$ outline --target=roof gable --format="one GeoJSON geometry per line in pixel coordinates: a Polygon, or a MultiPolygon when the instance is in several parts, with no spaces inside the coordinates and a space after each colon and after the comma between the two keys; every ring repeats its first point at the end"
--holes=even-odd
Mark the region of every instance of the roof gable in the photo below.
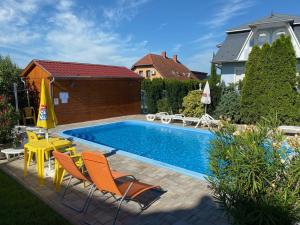
{"type": "Polygon", "coordinates": [[[33,67],[31,66],[35,65],[39,66],[49,73],[50,76],[57,78],[115,78],[141,78],[140,76],[132,71],[125,67],[93,64],[82,63],[68,62],[55,61],[43,60],[33,60],[24,70],[21,75],[25,77],[33,67]]]}
{"type": "Polygon", "coordinates": [[[188,79],[197,79],[197,77],[185,66],[180,62],[179,61],[175,62],[173,59],[160,55],[152,54],[148,54],[136,62],[132,67],[132,69],[139,67],[148,66],[153,66],[164,78],[173,79],[183,80],[188,79]]]}
{"type": "Polygon", "coordinates": [[[226,32],[228,33],[240,31],[245,30],[250,30],[252,26],[260,24],[271,23],[280,22],[284,22],[284,21],[293,23],[294,24],[299,24],[300,22],[300,16],[296,16],[281,14],[272,14],[272,15],[265,17],[249,23],[233,28],[230,29],[226,32]]]}

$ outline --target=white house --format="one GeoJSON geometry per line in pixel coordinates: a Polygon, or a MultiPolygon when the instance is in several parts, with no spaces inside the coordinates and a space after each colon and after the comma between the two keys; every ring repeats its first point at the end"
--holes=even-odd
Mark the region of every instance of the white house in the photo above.
{"type": "Polygon", "coordinates": [[[244,77],[245,73],[245,64],[253,46],[256,45],[261,46],[266,43],[270,44],[282,35],[282,34],[291,36],[292,43],[294,47],[298,61],[297,70],[300,71],[300,16],[295,16],[279,14],[272,14],[269,16],[258,20],[254,22],[231,29],[226,32],[227,36],[224,42],[218,46],[218,53],[214,56],[213,61],[221,71],[221,79],[227,84],[232,83],[236,83],[244,77]]]}

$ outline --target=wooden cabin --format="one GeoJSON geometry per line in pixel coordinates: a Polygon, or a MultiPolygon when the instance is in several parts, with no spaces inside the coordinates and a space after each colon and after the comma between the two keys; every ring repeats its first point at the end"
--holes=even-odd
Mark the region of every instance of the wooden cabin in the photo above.
{"type": "Polygon", "coordinates": [[[32,60],[27,67],[23,70],[21,74],[26,80],[27,84],[36,89],[39,94],[42,79],[44,78],[50,90],[54,104],[55,111],[58,119],[58,124],[64,124],[94,120],[124,115],[139,114],[141,109],[140,97],[141,87],[141,82],[142,78],[137,74],[125,67],[79,63],[54,61],[38,60],[32,60]]]}

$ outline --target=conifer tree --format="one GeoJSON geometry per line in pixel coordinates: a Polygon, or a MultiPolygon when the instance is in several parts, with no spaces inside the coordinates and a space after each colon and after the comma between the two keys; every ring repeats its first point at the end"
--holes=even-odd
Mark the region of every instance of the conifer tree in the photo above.
{"type": "Polygon", "coordinates": [[[249,56],[248,60],[246,64],[245,77],[243,82],[243,86],[241,94],[241,113],[243,120],[243,122],[248,123],[253,123],[259,120],[261,111],[261,106],[259,103],[258,99],[262,93],[261,82],[261,77],[260,75],[262,66],[261,61],[261,50],[258,46],[254,46],[249,56]]]}
{"type": "Polygon", "coordinates": [[[261,50],[260,65],[261,65],[258,78],[259,84],[260,94],[261,95],[257,96],[256,102],[257,100],[258,113],[257,118],[258,120],[261,116],[265,116],[269,114],[268,109],[269,111],[270,105],[269,96],[270,89],[272,85],[272,82],[270,82],[272,70],[272,53],[271,46],[268,44],[264,44],[261,50]]]}
{"type": "Polygon", "coordinates": [[[266,115],[271,114],[277,113],[278,119],[283,123],[288,124],[292,124],[296,119],[300,117],[298,110],[297,99],[298,94],[296,90],[296,66],[297,62],[295,52],[292,44],[290,38],[283,35],[273,43],[271,49],[271,55],[270,70],[268,78],[269,82],[268,93],[267,97],[264,101],[268,103],[268,107],[266,109],[266,115]]]}
{"type": "Polygon", "coordinates": [[[216,67],[214,63],[211,63],[211,69],[210,76],[208,82],[209,82],[211,99],[211,103],[208,107],[208,112],[212,114],[216,107],[219,102],[221,95],[221,93],[220,78],[217,74],[216,67]]]}

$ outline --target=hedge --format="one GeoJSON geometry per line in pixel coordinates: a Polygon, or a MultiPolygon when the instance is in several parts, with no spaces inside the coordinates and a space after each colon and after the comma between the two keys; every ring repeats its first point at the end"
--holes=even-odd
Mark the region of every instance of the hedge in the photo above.
{"type": "Polygon", "coordinates": [[[179,113],[180,109],[182,108],[182,104],[183,98],[187,95],[189,91],[199,89],[199,83],[204,83],[207,81],[199,80],[192,80],[180,81],[172,79],[163,79],[157,78],[159,79],[151,79],[153,80],[145,79],[142,82],[142,89],[145,93],[145,102],[147,106],[147,113],[154,113],[158,112],[158,108],[157,104],[160,99],[166,98],[170,107],[172,113],[179,113]]]}

